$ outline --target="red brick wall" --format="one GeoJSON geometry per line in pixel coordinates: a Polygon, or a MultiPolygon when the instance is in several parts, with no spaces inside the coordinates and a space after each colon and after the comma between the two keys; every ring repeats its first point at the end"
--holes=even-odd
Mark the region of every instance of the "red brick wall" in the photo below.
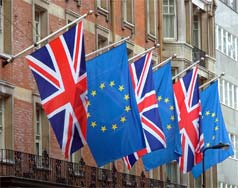
{"type": "MultiPolygon", "coordinates": [[[[33,104],[28,103],[14,98],[14,118],[13,122],[14,132],[14,149],[20,151],[33,153],[34,151],[33,104]]],[[[15,54],[33,44],[32,24],[32,5],[29,4],[22,0],[15,0],[13,3],[13,13],[12,17],[13,21],[13,53],[15,54]]],[[[8,65],[4,69],[0,68],[0,79],[4,79],[15,85],[35,92],[37,89],[32,75],[24,56],[15,59],[14,62],[8,65]]],[[[146,42],[145,35],[145,19],[144,14],[145,12],[144,1],[140,0],[141,1],[135,1],[135,33],[132,40],[138,45],[145,47],[151,47],[154,42],[146,42]]],[[[76,1],[70,0],[66,1],[62,0],[51,0],[49,5],[54,4],[69,9],[81,15],[88,12],[90,9],[95,10],[94,0],[87,0],[82,1],[82,4],[79,8],[76,1]]],[[[126,36],[131,35],[131,31],[128,28],[122,29],[121,5],[122,5],[121,1],[113,1],[115,7],[114,11],[115,17],[114,16],[115,24],[115,32],[117,35],[126,36]]],[[[50,157],[61,159],[65,159],[61,151],[58,144],[52,128],[50,128],[50,157]]],[[[99,14],[94,13],[94,14],[87,17],[86,19],[95,23],[103,26],[111,30],[112,28],[112,20],[107,21],[105,17],[99,14]]],[[[87,31],[85,31],[85,43],[86,53],[90,53],[96,49],[96,45],[95,43],[96,39],[94,34],[87,31]]],[[[52,15],[49,15],[49,33],[56,31],[66,23],[64,19],[58,18],[52,15]]],[[[82,155],[87,165],[95,166],[96,164],[88,147],[87,146],[82,149],[82,155]]],[[[122,160],[118,160],[117,164],[117,168],[121,173],[125,169],[122,160]]],[[[143,168],[142,161],[138,162],[136,171],[140,174],[143,168]]],[[[27,52],[26,55],[30,53],[31,52],[27,52]]]]}
{"type": "Polygon", "coordinates": [[[34,138],[33,117],[33,113],[32,104],[18,100],[15,97],[14,102],[14,112],[13,110],[14,115],[14,119],[13,123],[14,131],[13,129],[14,135],[14,149],[18,151],[30,153],[33,153],[34,151],[34,138]]]}

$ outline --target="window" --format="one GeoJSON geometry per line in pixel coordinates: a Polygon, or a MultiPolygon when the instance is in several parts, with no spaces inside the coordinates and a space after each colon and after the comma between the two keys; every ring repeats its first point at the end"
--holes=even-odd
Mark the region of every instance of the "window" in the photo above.
{"type": "Polygon", "coordinates": [[[221,30],[223,30],[218,26],[216,26],[216,32],[217,40],[216,41],[217,45],[216,43],[216,48],[221,51],[222,49],[222,40],[221,42],[222,36],[221,38],[222,34],[221,36],[222,32],[221,30]]]}
{"type": "MultiPolygon", "coordinates": [[[[41,7],[37,5],[35,5],[34,8],[34,17],[33,24],[34,22],[33,29],[33,39],[35,43],[37,42],[47,35],[48,31],[47,30],[47,20],[48,22],[47,14],[46,10],[41,7]]],[[[40,48],[40,45],[39,46],[40,48]]]]}
{"type": "Polygon", "coordinates": [[[39,96],[35,96],[34,94],[33,98],[34,102],[34,112],[35,110],[34,119],[34,137],[35,151],[36,155],[38,155],[42,156],[42,154],[45,150],[48,154],[49,153],[49,149],[50,135],[49,137],[50,131],[49,122],[40,103],[40,101],[39,96]]]}
{"type": "Polygon", "coordinates": [[[153,40],[157,39],[157,30],[158,24],[157,26],[157,21],[158,17],[157,19],[158,1],[156,0],[152,0],[154,1],[146,1],[147,20],[147,30],[148,38],[153,40]]]}
{"type": "Polygon", "coordinates": [[[3,16],[3,11],[2,0],[0,0],[0,52],[4,51],[3,50],[3,17],[2,14],[3,16]]]}
{"type": "Polygon", "coordinates": [[[223,79],[220,79],[219,82],[219,90],[220,102],[232,108],[237,109],[238,109],[238,86],[223,79]]]}
{"type": "Polygon", "coordinates": [[[166,164],[166,177],[167,181],[171,182],[172,183],[177,183],[177,175],[178,177],[177,170],[177,164],[176,162],[172,162],[168,164],[166,164]]]}
{"type": "Polygon", "coordinates": [[[96,1],[97,11],[98,13],[104,15],[106,17],[107,21],[109,20],[110,6],[110,1],[106,0],[98,0],[96,1]]]}
{"type": "Polygon", "coordinates": [[[202,179],[200,175],[199,177],[195,179],[194,183],[194,187],[196,188],[200,188],[202,184],[202,180],[201,182],[202,179]]]}
{"type": "Polygon", "coordinates": [[[227,37],[226,36],[227,32],[223,30],[222,31],[223,41],[222,52],[225,54],[227,54],[227,44],[226,46],[227,40],[226,39],[227,37]]]}
{"type": "Polygon", "coordinates": [[[36,153],[37,155],[41,155],[42,153],[42,133],[41,128],[42,130],[42,125],[41,118],[42,110],[39,104],[38,106],[37,104],[36,109],[35,125],[35,143],[36,153]]]}
{"type": "Polygon", "coordinates": [[[123,15],[123,26],[124,26],[134,31],[134,0],[124,0],[122,1],[123,5],[122,3],[123,15]]]}
{"type": "Polygon", "coordinates": [[[2,96],[0,94],[0,149],[4,149],[5,144],[5,140],[4,137],[5,139],[4,132],[5,134],[4,125],[4,100],[2,96]]]}
{"type": "Polygon", "coordinates": [[[237,139],[237,135],[230,133],[229,134],[229,135],[232,146],[234,153],[233,157],[232,155],[231,158],[236,159],[238,159],[238,146],[237,139]]]}
{"type": "MultiPolygon", "coordinates": [[[[109,29],[106,28],[99,25],[96,25],[96,44],[97,49],[100,49],[108,45],[109,43],[109,39],[110,33],[109,29]]],[[[105,52],[103,51],[99,52],[101,53],[105,52]]]]}
{"type": "Polygon", "coordinates": [[[219,182],[219,188],[238,188],[238,186],[237,185],[233,185],[222,182],[219,182]]]}
{"type": "Polygon", "coordinates": [[[163,0],[163,37],[166,38],[175,38],[175,28],[176,30],[175,21],[175,10],[176,6],[175,4],[175,0],[163,0]]]}
{"type": "Polygon", "coordinates": [[[198,15],[194,15],[193,18],[193,44],[195,47],[200,48],[200,16],[198,15]]]}

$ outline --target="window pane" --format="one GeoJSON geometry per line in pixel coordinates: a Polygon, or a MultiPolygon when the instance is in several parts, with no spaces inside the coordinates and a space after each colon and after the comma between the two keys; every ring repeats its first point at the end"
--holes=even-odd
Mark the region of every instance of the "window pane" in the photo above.
{"type": "Polygon", "coordinates": [[[174,16],[172,16],[164,15],[163,18],[163,24],[164,22],[163,29],[163,33],[164,37],[169,38],[174,38],[174,16]]]}
{"type": "Polygon", "coordinates": [[[227,51],[226,44],[227,46],[226,42],[227,44],[226,35],[226,31],[223,30],[223,51],[226,55],[227,51]]]}
{"type": "Polygon", "coordinates": [[[238,159],[238,144],[237,140],[238,140],[237,136],[234,135],[234,149],[235,147],[234,152],[235,158],[238,159]]]}
{"type": "Polygon", "coordinates": [[[218,27],[218,45],[219,43],[218,48],[220,50],[222,50],[222,41],[221,43],[222,40],[221,29],[222,28],[218,27]]]}
{"type": "Polygon", "coordinates": [[[126,18],[128,19],[126,19],[128,22],[133,24],[133,0],[127,0],[126,3],[126,18]]]}
{"type": "Polygon", "coordinates": [[[101,8],[106,9],[104,10],[108,10],[108,5],[109,1],[107,0],[101,0],[101,8]]]}
{"type": "Polygon", "coordinates": [[[148,21],[149,27],[149,33],[155,36],[156,34],[156,16],[157,18],[156,12],[157,4],[156,2],[158,1],[154,0],[156,1],[148,1],[148,4],[146,5],[150,6],[148,8],[149,13],[148,11],[149,17],[148,21]]]}

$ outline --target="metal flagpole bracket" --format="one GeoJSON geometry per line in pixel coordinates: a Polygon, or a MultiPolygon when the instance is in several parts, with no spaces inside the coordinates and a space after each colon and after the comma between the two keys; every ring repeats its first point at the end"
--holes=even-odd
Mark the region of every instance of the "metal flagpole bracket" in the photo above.
{"type": "Polygon", "coordinates": [[[175,53],[174,55],[170,57],[158,64],[153,67],[152,70],[154,70],[159,67],[164,66],[162,65],[166,64],[171,60],[175,59],[177,56],[175,53]]]}
{"type": "Polygon", "coordinates": [[[80,17],[76,19],[68,24],[67,24],[54,32],[48,35],[44,38],[33,44],[27,48],[12,56],[8,59],[7,60],[8,63],[7,64],[14,61],[14,59],[18,58],[20,56],[26,52],[34,48],[43,42],[44,42],[50,38],[64,30],[80,21],[81,20],[89,15],[91,15],[93,12],[93,10],[89,10],[89,11],[80,17]]]}
{"type": "Polygon", "coordinates": [[[212,79],[208,81],[199,87],[200,90],[206,86],[212,83],[225,75],[225,72],[223,72],[219,75],[217,75],[212,79]]]}
{"type": "Polygon", "coordinates": [[[129,62],[141,56],[142,56],[147,53],[155,49],[156,48],[157,48],[161,45],[159,44],[155,44],[154,46],[136,55],[128,59],[128,63],[129,62]]]}

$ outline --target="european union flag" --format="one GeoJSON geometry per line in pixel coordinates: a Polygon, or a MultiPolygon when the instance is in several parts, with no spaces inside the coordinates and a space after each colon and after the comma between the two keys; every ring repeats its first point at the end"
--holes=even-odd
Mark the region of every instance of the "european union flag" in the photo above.
{"type": "MultiPolygon", "coordinates": [[[[202,117],[202,129],[204,136],[205,148],[210,147],[216,145],[220,143],[226,143],[230,144],[230,146],[228,150],[217,149],[215,150],[207,150],[205,156],[204,160],[205,170],[206,170],[220,162],[221,162],[230,156],[234,154],[230,140],[225,126],[219,100],[218,89],[218,82],[216,81],[202,92],[201,93],[202,117]]],[[[197,178],[201,173],[202,175],[202,162],[199,163],[199,164],[193,167],[192,172],[194,177],[197,178]]]]}
{"type": "Polygon", "coordinates": [[[91,60],[86,63],[88,80],[88,119],[87,142],[96,162],[98,166],[102,166],[110,162],[123,157],[141,149],[145,147],[145,144],[140,119],[129,73],[129,69],[126,45],[125,43],[91,60]]]}
{"type": "Polygon", "coordinates": [[[157,150],[150,153],[146,155],[142,158],[146,170],[152,169],[164,164],[168,163],[173,160],[177,160],[181,155],[182,151],[181,146],[181,138],[179,133],[179,129],[176,110],[174,100],[174,96],[172,84],[171,64],[170,62],[165,65],[153,73],[154,83],[158,101],[159,108],[159,113],[161,118],[162,124],[163,129],[166,137],[166,141],[167,147],[164,149],[157,150]]]}

